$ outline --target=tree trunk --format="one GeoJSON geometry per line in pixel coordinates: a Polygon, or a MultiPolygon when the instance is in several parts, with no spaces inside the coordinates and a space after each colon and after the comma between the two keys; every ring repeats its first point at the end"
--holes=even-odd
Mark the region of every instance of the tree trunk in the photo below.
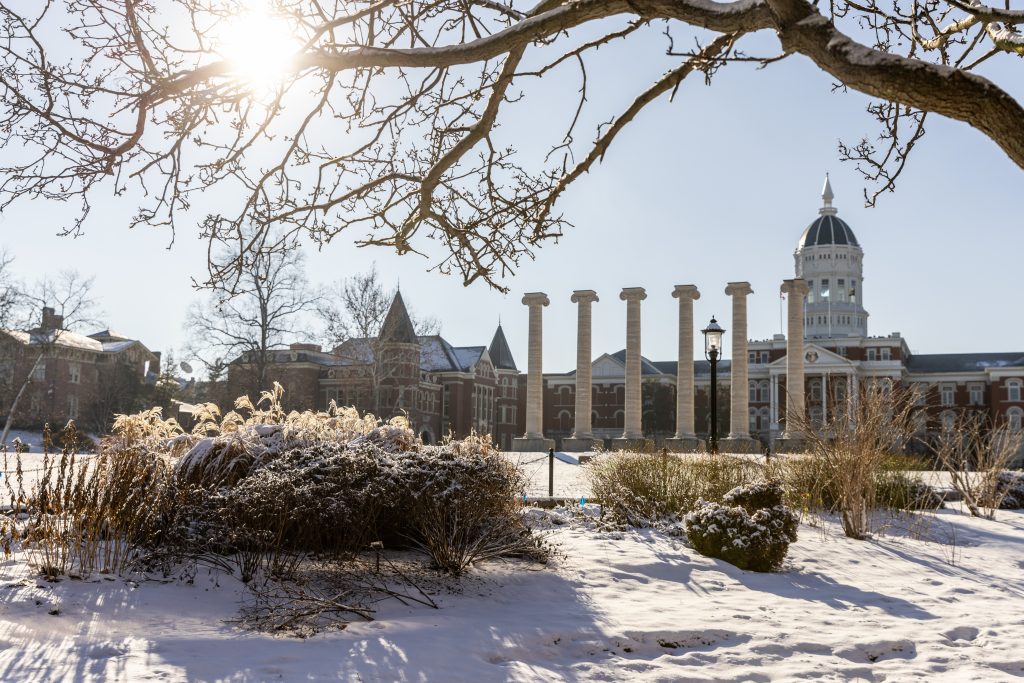
{"type": "Polygon", "coordinates": [[[39,355],[30,370],[14,399],[8,412],[8,414],[0,440],[0,446],[5,446],[7,442],[7,438],[19,403],[23,395],[25,390],[32,383],[32,376],[40,362],[44,359],[45,353],[39,355]]]}

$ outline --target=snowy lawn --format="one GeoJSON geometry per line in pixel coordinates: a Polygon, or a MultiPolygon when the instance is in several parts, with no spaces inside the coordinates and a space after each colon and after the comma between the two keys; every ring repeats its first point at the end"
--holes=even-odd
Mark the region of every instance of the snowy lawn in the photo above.
{"type": "MultiPolygon", "coordinates": [[[[346,630],[303,640],[244,632],[224,621],[235,617],[244,588],[232,578],[201,570],[194,584],[112,580],[45,582],[30,576],[22,563],[0,564],[0,681],[252,681],[275,680],[416,681],[779,681],[812,677],[825,680],[1004,681],[1024,676],[1024,513],[1000,512],[994,523],[945,510],[931,519],[930,536],[956,545],[891,535],[865,542],[847,540],[833,523],[822,530],[802,525],[784,573],[756,575],[698,555],[678,540],[651,530],[603,533],[573,523],[552,526],[561,555],[549,568],[499,562],[475,570],[459,592],[438,592],[439,610],[381,602],[377,621],[351,624],[346,630]]],[[[540,523],[565,520],[559,513],[532,512],[540,523]]]]}

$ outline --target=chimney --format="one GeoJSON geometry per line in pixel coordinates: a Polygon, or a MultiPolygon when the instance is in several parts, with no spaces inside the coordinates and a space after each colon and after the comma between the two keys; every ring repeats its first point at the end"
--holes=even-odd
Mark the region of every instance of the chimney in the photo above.
{"type": "Polygon", "coordinates": [[[57,315],[54,308],[45,306],[42,309],[42,314],[41,329],[44,331],[63,330],[63,316],[57,315]]]}

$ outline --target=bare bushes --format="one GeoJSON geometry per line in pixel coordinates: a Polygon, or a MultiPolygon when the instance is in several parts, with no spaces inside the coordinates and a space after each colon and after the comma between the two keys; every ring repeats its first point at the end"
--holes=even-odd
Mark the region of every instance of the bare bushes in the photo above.
{"type": "Polygon", "coordinates": [[[789,545],[797,540],[798,516],[783,505],[784,490],[781,482],[763,482],[733,489],[723,497],[723,504],[704,502],[686,516],[687,537],[696,550],[702,554],[722,559],[743,569],[765,572],[779,570],[785,559],[789,545]]]}
{"type": "Polygon", "coordinates": [[[729,491],[738,486],[759,480],[763,476],[761,464],[748,459],[726,455],[688,454],[671,454],[664,450],[659,454],[617,452],[598,457],[587,466],[587,476],[590,481],[593,499],[601,501],[605,514],[622,523],[641,527],[650,526],[662,520],[670,521],[696,508],[700,500],[720,500],[729,491]]]}
{"type": "Polygon", "coordinates": [[[855,395],[835,409],[824,424],[815,424],[806,418],[795,423],[806,442],[813,469],[813,488],[808,489],[813,503],[823,505],[829,502],[820,498],[824,492],[834,496],[833,508],[839,513],[845,534],[851,538],[864,539],[871,533],[871,512],[876,506],[879,477],[886,463],[893,455],[898,454],[913,432],[910,417],[916,398],[914,393],[886,383],[869,384],[859,395],[855,395]]]}
{"type": "Polygon", "coordinates": [[[60,456],[45,455],[42,475],[35,487],[8,486],[13,508],[27,517],[23,524],[0,530],[9,545],[20,539],[34,565],[49,576],[97,571],[120,572],[137,565],[170,567],[184,557],[226,568],[236,568],[245,582],[260,576],[291,576],[302,561],[315,553],[341,565],[372,545],[424,550],[438,568],[457,575],[478,560],[519,555],[543,560],[545,552],[519,516],[525,482],[516,468],[491,447],[488,440],[475,437],[424,448],[402,417],[383,424],[375,418],[332,406],[328,412],[284,413],[279,385],[255,406],[243,398],[222,419],[213,406],[206,406],[193,434],[185,434],[173,420],[162,421],[158,410],[117,418],[114,435],[102,442],[99,455],[83,460],[70,444],[60,456]]]}
{"type": "Polygon", "coordinates": [[[78,442],[73,421],[64,429],[65,445],[59,454],[44,453],[38,483],[26,493],[21,485],[18,495],[9,487],[13,509],[22,513],[25,519],[20,531],[22,546],[27,552],[29,562],[50,579],[63,575],[88,576],[95,572],[118,573],[133,565],[145,547],[160,542],[162,531],[173,517],[173,474],[168,460],[151,456],[143,443],[128,435],[140,419],[155,427],[173,429],[172,425],[161,420],[158,411],[137,416],[135,421],[115,423],[115,433],[95,457],[81,457],[76,450],[78,442]]]}
{"type": "Polygon", "coordinates": [[[938,461],[949,473],[951,484],[960,495],[971,515],[991,519],[1009,495],[1013,495],[1015,478],[1005,471],[1019,453],[1024,442],[1024,432],[1010,429],[1007,423],[991,426],[986,417],[979,414],[963,413],[957,417],[953,424],[939,435],[934,451],[938,461]]]}

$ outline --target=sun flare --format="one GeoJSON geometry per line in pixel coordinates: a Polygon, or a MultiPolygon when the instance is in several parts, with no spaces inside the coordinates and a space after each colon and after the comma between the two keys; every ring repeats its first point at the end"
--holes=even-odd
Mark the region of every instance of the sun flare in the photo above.
{"type": "Polygon", "coordinates": [[[237,15],[223,27],[215,52],[230,63],[232,73],[247,84],[254,92],[272,90],[282,79],[289,70],[291,60],[300,48],[301,44],[286,17],[271,11],[266,7],[255,6],[237,15]]]}

